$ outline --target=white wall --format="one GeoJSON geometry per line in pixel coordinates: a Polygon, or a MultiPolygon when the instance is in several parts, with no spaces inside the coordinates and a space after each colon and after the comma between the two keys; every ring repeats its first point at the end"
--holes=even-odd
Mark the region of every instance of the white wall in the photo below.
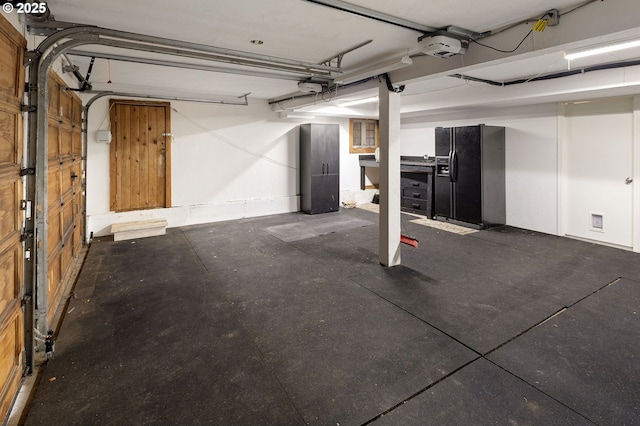
{"type": "MultiPolygon", "coordinates": [[[[108,234],[111,223],[152,218],[167,218],[170,227],[297,211],[299,210],[299,141],[298,126],[304,121],[278,118],[265,101],[249,100],[249,106],[236,106],[172,101],[171,123],[172,129],[172,208],[119,213],[110,212],[109,145],[96,142],[95,131],[109,129],[108,99],[102,98],[94,103],[90,111],[88,127],[87,182],[87,202],[88,234],[96,236],[108,234]]],[[[354,200],[358,202],[370,201],[372,195],[360,190],[358,155],[349,153],[348,118],[313,120],[316,122],[340,124],[341,174],[341,201],[354,200]]]]}
{"type": "Polygon", "coordinates": [[[403,119],[402,134],[408,136],[410,148],[405,152],[403,138],[403,155],[419,155],[416,140],[425,139],[429,156],[434,154],[434,128],[440,126],[446,127],[485,124],[506,127],[506,195],[507,225],[552,234],[558,234],[558,221],[557,134],[558,123],[556,103],[516,108],[485,110],[476,114],[467,113],[443,114],[436,116],[403,119]]]}
{"type": "Polygon", "coordinates": [[[401,156],[422,156],[426,155],[431,156],[435,156],[435,134],[432,128],[417,127],[402,125],[400,134],[401,142],[401,156]]]}
{"type": "MultiPolygon", "coordinates": [[[[108,128],[108,99],[101,99],[94,104],[90,112],[87,177],[87,201],[88,231],[98,235],[108,234],[110,225],[115,222],[160,217],[167,218],[170,227],[183,225],[297,211],[299,207],[298,167],[298,126],[302,121],[282,120],[270,110],[266,102],[250,100],[248,107],[180,102],[172,102],[172,186],[173,208],[121,213],[109,212],[109,145],[95,143],[95,130],[108,128]]],[[[401,131],[402,141],[402,155],[434,155],[434,127],[483,124],[506,126],[507,225],[553,234],[558,233],[557,126],[556,104],[535,106],[505,109],[484,110],[482,114],[421,117],[403,120],[401,131]]],[[[341,201],[369,202],[375,190],[360,191],[360,172],[357,154],[348,153],[348,118],[314,120],[314,122],[339,123],[341,144],[341,201]]]]}

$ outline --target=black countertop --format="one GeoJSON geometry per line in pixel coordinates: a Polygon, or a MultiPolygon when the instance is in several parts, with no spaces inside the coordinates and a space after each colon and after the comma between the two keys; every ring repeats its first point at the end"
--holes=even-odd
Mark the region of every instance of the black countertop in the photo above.
{"type": "MultiPolygon", "coordinates": [[[[414,168],[435,167],[435,157],[430,157],[426,159],[424,157],[412,156],[401,156],[400,161],[401,167],[401,171],[415,171],[414,168]],[[411,170],[405,170],[407,169],[413,169],[411,170]]],[[[375,161],[375,155],[359,155],[359,163],[361,167],[379,167],[379,162],[375,161]]]]}
{"type": "MultiPolygon", "coordinates": [[[[426,158],[418,156],[401,156],[400,161],[400,172],[407,172],[433,174],[435,167],[435,157],[430,157],[426,158]]],[[[375,161],[375,155],[359,155],[360,175],[360,186],[363,191],[365,188],[365,168],[370,167],[379,168],[380,163],[375,161]]]]}

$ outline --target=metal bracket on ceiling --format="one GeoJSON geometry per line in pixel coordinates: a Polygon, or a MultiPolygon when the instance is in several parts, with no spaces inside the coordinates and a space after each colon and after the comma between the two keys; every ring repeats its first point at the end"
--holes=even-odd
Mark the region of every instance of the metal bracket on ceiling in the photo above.
{"type": "Polygon", "coordinates": [[[405,28],[411,30],[423,33],[427,33],[439,30],[438,29],[413,22],[404,19],[371,9],[360,6],[340,0],[307,0],[307,1],[329,7],[335,9],[371,19],[405,28]]]}
{"type": "Polygon", "coordinates": [[[85,25],[68,22],[58,21],[55,20],[53,15],[41,16],[36,16],[29,14],[25,14],[25,19],[29,33],[30,35],[45,36],[49,36],[61,30],[73,27],[82,26],[87,26],[85,25]]]}
{"type": "Polygon", "coordinates": [[[332,61],[335,60],[337,61],[336,67],[341,69],[342,60],[345,54],[349,53],[371,43],[374,40],[367,40],[339,53],[331,57],[319,62],[319,63],[324,65],[331,66],[332,61]]]}
{"type": "Polygon", "coordinates": [[[248,96],[252,93],[250,92],[247,93],[243,95],[239,96],[238,95],[238,99],[240,99],[244,98],[245,105],[248,105],[248,96]]]}

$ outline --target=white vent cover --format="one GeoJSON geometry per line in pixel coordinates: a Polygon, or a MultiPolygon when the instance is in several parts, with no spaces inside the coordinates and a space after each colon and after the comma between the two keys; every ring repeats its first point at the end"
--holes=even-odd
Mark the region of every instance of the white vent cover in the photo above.
{"type": "Polygon", "coordinates": [[[604,230],[603,223],[603,215],[598,213],[591,213],[591,230],[598,231],[602,232],[604,230]]]}

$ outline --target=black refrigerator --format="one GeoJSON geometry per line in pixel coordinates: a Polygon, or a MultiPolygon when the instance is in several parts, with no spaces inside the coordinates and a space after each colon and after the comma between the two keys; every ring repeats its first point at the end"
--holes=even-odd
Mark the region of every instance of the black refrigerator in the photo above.
{"type": "Polygon", "coordinates": [[[311,214],[327,213],[339,210],[340,174],[340,165],[339,124],[302,124],[300,128],[300,202],[302,211],[311,214]]]}
{"type": "Polygon", "coordinates": [[[434,212],[437,219],[462,222],[482,228],[506,223],[505,164],[505,127],[478,125],[473,126],[446,128],[436,128],[435,133],[436,166],[434,182],[434,212]]]}

